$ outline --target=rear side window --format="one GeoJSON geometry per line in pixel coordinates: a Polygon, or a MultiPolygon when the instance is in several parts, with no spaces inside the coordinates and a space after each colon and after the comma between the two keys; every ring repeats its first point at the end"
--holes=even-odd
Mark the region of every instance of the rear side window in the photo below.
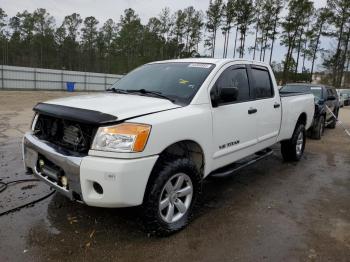
{"type": "Polygon", "coordinates": [[[327,89],[327,94],[328,98],[329,96],[333,96],[334,95],[331,89],[327,89]]]}
{"type": "Polygon", "coordinates": [[[335,89],[331,88],[329,88],[330,94],[337,97],[337,93],[335,89]]]}
{"type": "Polygon", "coordinates": [[[237,99],[234,103],[246,101],[250,99],[250,92],[248,78],[247,73],[245,68],[238,68],[230,67],[224,71],[221,75],[216,83],[216,88],[219,95],[222,88],[238,88],[238,95],[237,99]]]}
{"type": "Polygon", "coordinates": [[[252,75],[254,82],[256,98],[259,99],[264,98],[268,98],[273,97],[273,88],[270,77],[269,73],[267,70],[252,68],[252,75]]]}

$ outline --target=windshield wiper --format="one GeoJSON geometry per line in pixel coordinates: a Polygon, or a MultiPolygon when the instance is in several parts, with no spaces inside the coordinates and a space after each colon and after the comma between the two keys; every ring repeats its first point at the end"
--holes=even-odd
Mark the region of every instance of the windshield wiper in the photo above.
{"type": "Polygon", "coordinates": [[[107,91],[111,91],[115,93],[127,94],[128,93],[127,90],[117,89],[113,87],[105,90],[107,91]]]}
{"type": "Polygon", "coordinates": [[[130,93],[135,93],[146,94],[150,94],[156,96],[160,98],[166,99],[172,102],[176,101],[175,100],[169,97],[164,95],[160,92],[147,90],[145,89],[141,89],[137,90],[122,90],[127,92],[130,93]]]}

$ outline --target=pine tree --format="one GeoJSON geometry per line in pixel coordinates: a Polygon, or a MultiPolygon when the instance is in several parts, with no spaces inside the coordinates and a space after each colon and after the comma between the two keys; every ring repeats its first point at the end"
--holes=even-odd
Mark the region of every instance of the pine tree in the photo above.
{"type": "Polygon", "coordinates": [[[302,29],[307,25],[309,17],[310,17],[313,11],[313,3],[309,0],[290,0],[288,7],[288,13],[284,20],[282,24],[283,31],[281,37],[282,39],[281,44],[287,47],[287,51],[284,62],[284,67],[282,80],[284,84],[288,80],[288,76],[292,67],[290,67],[293,63],[294,65],[293,69],[295,69],[295,61],[292,56],[299,36],[302,29]]]}
{"type": "Polygon", "coordinates": [[[83,51],[87,57],[87,64],[86,62],[87,67],[86,70],[93,71],[95,70],[95,61],[97,39],[98,33],[97,29],[98,21],[95,17],[91,16],[84,18],[84,25],[82,29],[81,28],[82,33],[81,44],[82,42],[83,51]]]}
{"type": "Polygon", "coordinates": [[[210,0],[209,7],[206,13],[207,15],[207,22],[206,27],[208,31],[211,35],[209,37],[206,41],[206,45],[211,51],[211,57],[214,57],[215,55],[216,41],[217,31],[220,26],[222,22],[222,13],[223,1],[221,0],[210,0]]]}
{"type": "Polygon", "coordinates": [[[309,32],[310,36],[310,40],[307,53],[311,58],[310,83],[312,81],[312,77],[313,75],[315,62],[317,58],[317,55],[320,50],[321,36],[325,35],[326,34],[325,29],[326,31],[327,22],[329,19],[331,15],[330,10],[327,8],[321,8],[317,10],[315,23],[311,26],[311,28],[309,32]]]}
{"type": "Polygon", "coordinates": [[[243,58],[245,50],[246,35],[247,35],[249,25],[252,23],[253,19],[254,10],[253,7],[253,1],[251,0],[237,0],[235,10],[237,22],[238,31],[239,29],[240,39],[239,37],[240,44],[238,49],[240,58],[243,58]]]}
{"type": "Polygon", "coordinates": [[[40,8],[35,10],[33,14],[33,27],[34,25],[33,31],[34,35],[33,40],[34,49],[39,51],[37,65],[41,67],[49,68],[52,63],[55,59],[55,50],[54,31],[54,27],[55,19],[44,9],[40,8]],[[38,48],[34,47],[38,45],[38,48]]]}
{"type": "Polygon", "coordinates": [[[2,61],[2,65],[7,64],[8,56],[8,42],[6,29],[7,23],[6,18],[7,20],[7,15],[3,9],[1,7],[0,9],[0,38],[1,56],[0,61],[2,61]]]}
{"type": "Polygon", "coordinates": [[[263,0],[256,0],[254,1],[255,9],[254,18],[253,22],[255,23],[255,33],[254,46],[250,49],[253,49],[253,58],[251,59],[255,60],[256,58],[256,53],[258,46],[259,38],[258,40],[258,35],[261,29],[260,27],[261,23],[261,18],[263,10],[262,8],[263,6],[263,0]]]}
{"type": "Polygon", "coordinates": [[[272,60],[274,47],[276,36],[278,34],[277,27],[278,29],[279,18],[280,20],[279,16],[283,8],[283,6],[286,1],[287,0],[273,0],[273,9],[272,16],[273,18],[271,22],[273,23],[272,31],[270,37],[271,43],[270,58],[270,62],[268,63],[272,64],[272,60]]]}
{"type": "Polygon", "coordinates": [[[230,34],[235,18],[235,10],[236,0],[228,0],[226,5],[223,5],[223,9],[224,25],[222,29],[224,36],[224,45],[223,58],[227,58],[228,47],[229,45],[230,34]]]}
{"type": "Polygon", "coordinates": [[[327,3],[329,9],[332,13],[330,20],[331,24],[335,27],[336,31],[335,30],[334,35],[337,39],[337,45],[334,56],[332,59],[333,74],[332,75],[333,77],[332,82],[334,86],[339,87],[341,86],[342,79],[344,72],[346,56],[346,50],[348,49],[348,45],[350,21],[350,0],[328,0],[327,3]]]}
{"type": "Polygon", "coordinates": [[[65,39],[60,47],[62,54],[62,58],[63,62],[62,67],[63,68],[71,70],[84,70],[80,57],[80,44],[78,41],[80,34],[80,27],[83,21],[80,15],[74,12],[73,14],[65,16],[65,17],[61,26],[64,30],[66,35],[65,34],[65,39]]]}

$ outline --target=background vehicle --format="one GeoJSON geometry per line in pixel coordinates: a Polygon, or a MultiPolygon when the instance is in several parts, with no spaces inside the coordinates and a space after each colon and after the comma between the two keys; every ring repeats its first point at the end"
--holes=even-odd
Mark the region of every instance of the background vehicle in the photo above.
{"type": "Polygon", "coordinates": [[[322,85],[304,84],[286,84],[281,90],[281,92],[290,93],[296,92],[305,93],[312,93],[315,98],[315,111],[313,123],[310,132],[311,136],[316,139],[320,139],[324,131],[324,127],[327,126],[334,129],[336,125],[336,121],[332,115],[327,109],[326,106],[338,117],[339,108],[340,106],[337,93],[335,89],[331,87],[322,85]]]}
{"type": "Polygon", "coordinates": [[[38,104],[34,109],[36,113],[31,130],[24,137],[24,161],[28,170],[66,196],[92,206],[109,207],[119,207],[143,205],[145,222],[149,230],[161,234],[168,234],[182,229],[190,220],[194,206],[201,191],[201,181],[208,176],[223,176],[271,154],[269,147],[280,141],[283,158],[287,161],[297,161],[301,159],[305,146],[305,134],[312,122],[314,111],[314,99],[312,94],[280,94],[271,67],[265,63],[242,60],[202,59],[184,59],[151,63],[134,70],[116,83],[107,94],[99,94],[55,100],[38,104]]]}
{"type": "Polygon", "coordinates": [[[340,107],[344,107],[344,100],[345,100],[342,94],[338,94],[339,100],[339,105],[340,107]]]}
{"type": "Polygon", "coordinates": [[[344,94],[343,92],[344,102],[344,106],[349,106],[350,104],[350,95],[348,94],[344,94]]]}
{"type": "Polygon", "coordinates": [[[337,91],[342,98],[342,99],[344,102],[344,106],[346,106],[350,105],[350,89],[337,89],[337,91]]]}

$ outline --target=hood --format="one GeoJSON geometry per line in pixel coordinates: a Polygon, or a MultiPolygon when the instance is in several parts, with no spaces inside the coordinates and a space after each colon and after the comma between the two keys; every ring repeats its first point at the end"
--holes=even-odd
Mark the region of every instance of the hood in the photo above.
{"type": "Polygon", "coordinates": [[[108,115],[119,121],[139,116],[181,107],[167,100],[154,97],[124,94],[107,93],[105,94],[97,94],[76,96],[51,100],[44,103],[46,105],[58,106],[61,111],[92,112],[102,115],[108,115]],[[65,108],[66,106],[67,110],[61,110],[65,108]]]}

